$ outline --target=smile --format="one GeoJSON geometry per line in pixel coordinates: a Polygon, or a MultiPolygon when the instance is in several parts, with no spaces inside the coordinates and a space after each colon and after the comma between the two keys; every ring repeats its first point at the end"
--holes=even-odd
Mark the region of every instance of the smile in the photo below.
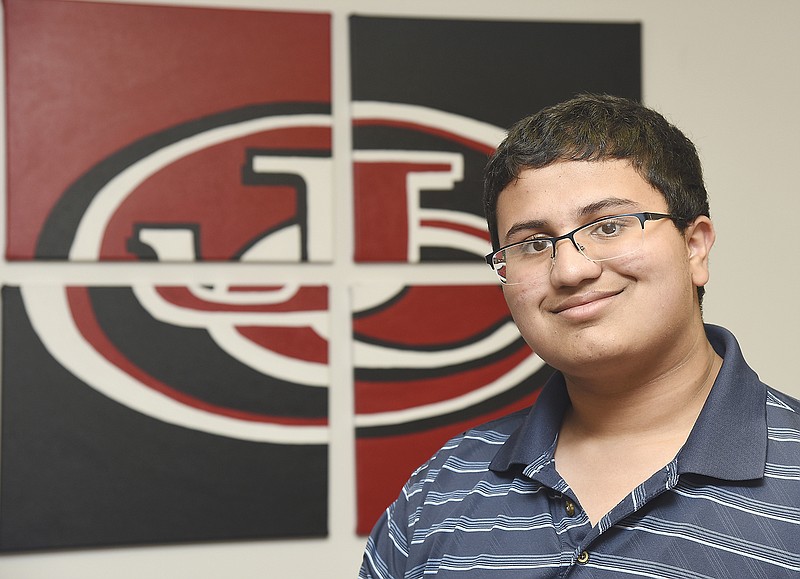
{"type": "Polygon", "coordinates": [[[551,310],[552,313],[571,318],[581,318],[590,317],[594,315],[611,302],[613,298],[620,294],[622,290],[617,291],[594,291],[571,297],[557,304],[557,306],[551,310]]]}

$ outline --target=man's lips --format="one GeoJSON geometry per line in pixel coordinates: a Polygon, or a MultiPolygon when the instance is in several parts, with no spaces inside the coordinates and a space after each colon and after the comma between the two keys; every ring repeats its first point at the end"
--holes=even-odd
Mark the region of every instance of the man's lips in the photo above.
{"type": "Polygon", "coordinates": [[[559,302],[554,307],[550,309],[551,312],[557,314],[576,308],[597,302],[620,294],[622,290],[614,291],[592,291],[582,294],[569,297],[559,302]]]}

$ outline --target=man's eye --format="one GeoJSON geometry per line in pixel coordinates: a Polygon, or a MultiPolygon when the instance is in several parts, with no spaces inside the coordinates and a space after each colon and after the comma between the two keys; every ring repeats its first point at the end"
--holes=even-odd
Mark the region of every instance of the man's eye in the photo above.
{"type": "Polygon", "coordinates": [[[550,244],[549,240],[541,239],[533,239],[528,241],[521,245],[521,249],[522,249],[524,253],[532,254],[536,254],[544,252],[549,251],[550,244]]]}
{"type": "Polygon", "coordinates": [[[619,230],[619,224],[612,222],[607,222],[602,224],[600,229],[603,234],[608,235],[612,235],[616,234],[619,230]]]}
{"type": "Polygon", "coordinates": [[[611,221],[605,221],[597,224],[592,230],[592,235],[600,237],[612,237],[620,235],[626,227],[626,223],[622,222],[619,220],[615,220],[611,221]]]}

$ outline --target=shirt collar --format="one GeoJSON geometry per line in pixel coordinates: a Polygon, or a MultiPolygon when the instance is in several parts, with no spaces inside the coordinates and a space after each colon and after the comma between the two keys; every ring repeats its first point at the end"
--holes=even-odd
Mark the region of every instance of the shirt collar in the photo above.
{"type": "Polygon", "coordinates": [[[513,465],[525,466],[551,457],[555,447],[554,442],[557,437],[563,415],[570,403],[563,376],[560,372],[555,372],[545,384],[535,403],[519,428],[512,433],[509,438],[500,448],[490,465],[491,470],[501,472],[509,470],[513,465]]]}
{"type": "Polygon", "coordinates": [[[691,473],[727,480],[737,481],[763,478],[767,445],[766,402],[767,387],[745,361],[738,343],[732,333],[722,327],[706,324],[706,333],[711,344],[719,356],[723,358],[723,363],[706,403],[686,443],[678,455],[678,474],[691,473]]]}
{"type": "MultiPolygon", "coordinates": [[[[763,478],[766,456],[767,436],[766,413],[766,387],[745,361],[735,337],[727,330],[721,327],[708,324],[704,327],[709,341],[723,362],[715,383],[688,439],[678,456],[678,475],[691,473],[726,480],[737,481],[763,478]]],[[[563,415],[569,404],[569,400],[563,375],[557,371],[547,382],[536,402],[521,425],[502,446],[490,465],[491,471],[506,472],[514,465],[525,466],[551,458],[563,415]]]]}

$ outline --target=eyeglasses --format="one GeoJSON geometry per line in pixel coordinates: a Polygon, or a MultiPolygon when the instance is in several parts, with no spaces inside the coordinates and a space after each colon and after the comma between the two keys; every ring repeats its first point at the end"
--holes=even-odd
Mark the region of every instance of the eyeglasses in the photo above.
{"type": "Polygon", "coordinates": [[[594,262],[608,261],[635,253],[643,247],[645,222],[663,219],[674,219],[673,215],[651,212],[643,212],[610,216],[595,220],[559,237],[537,237],[508,245],[485,256],[486,262],[496,273],[504,285],[513,285],[531,281],[548,274],[554,265],[556,257],[556,245],[560,240],[569,239],[578,251],[588,260],[594,262]]]}

